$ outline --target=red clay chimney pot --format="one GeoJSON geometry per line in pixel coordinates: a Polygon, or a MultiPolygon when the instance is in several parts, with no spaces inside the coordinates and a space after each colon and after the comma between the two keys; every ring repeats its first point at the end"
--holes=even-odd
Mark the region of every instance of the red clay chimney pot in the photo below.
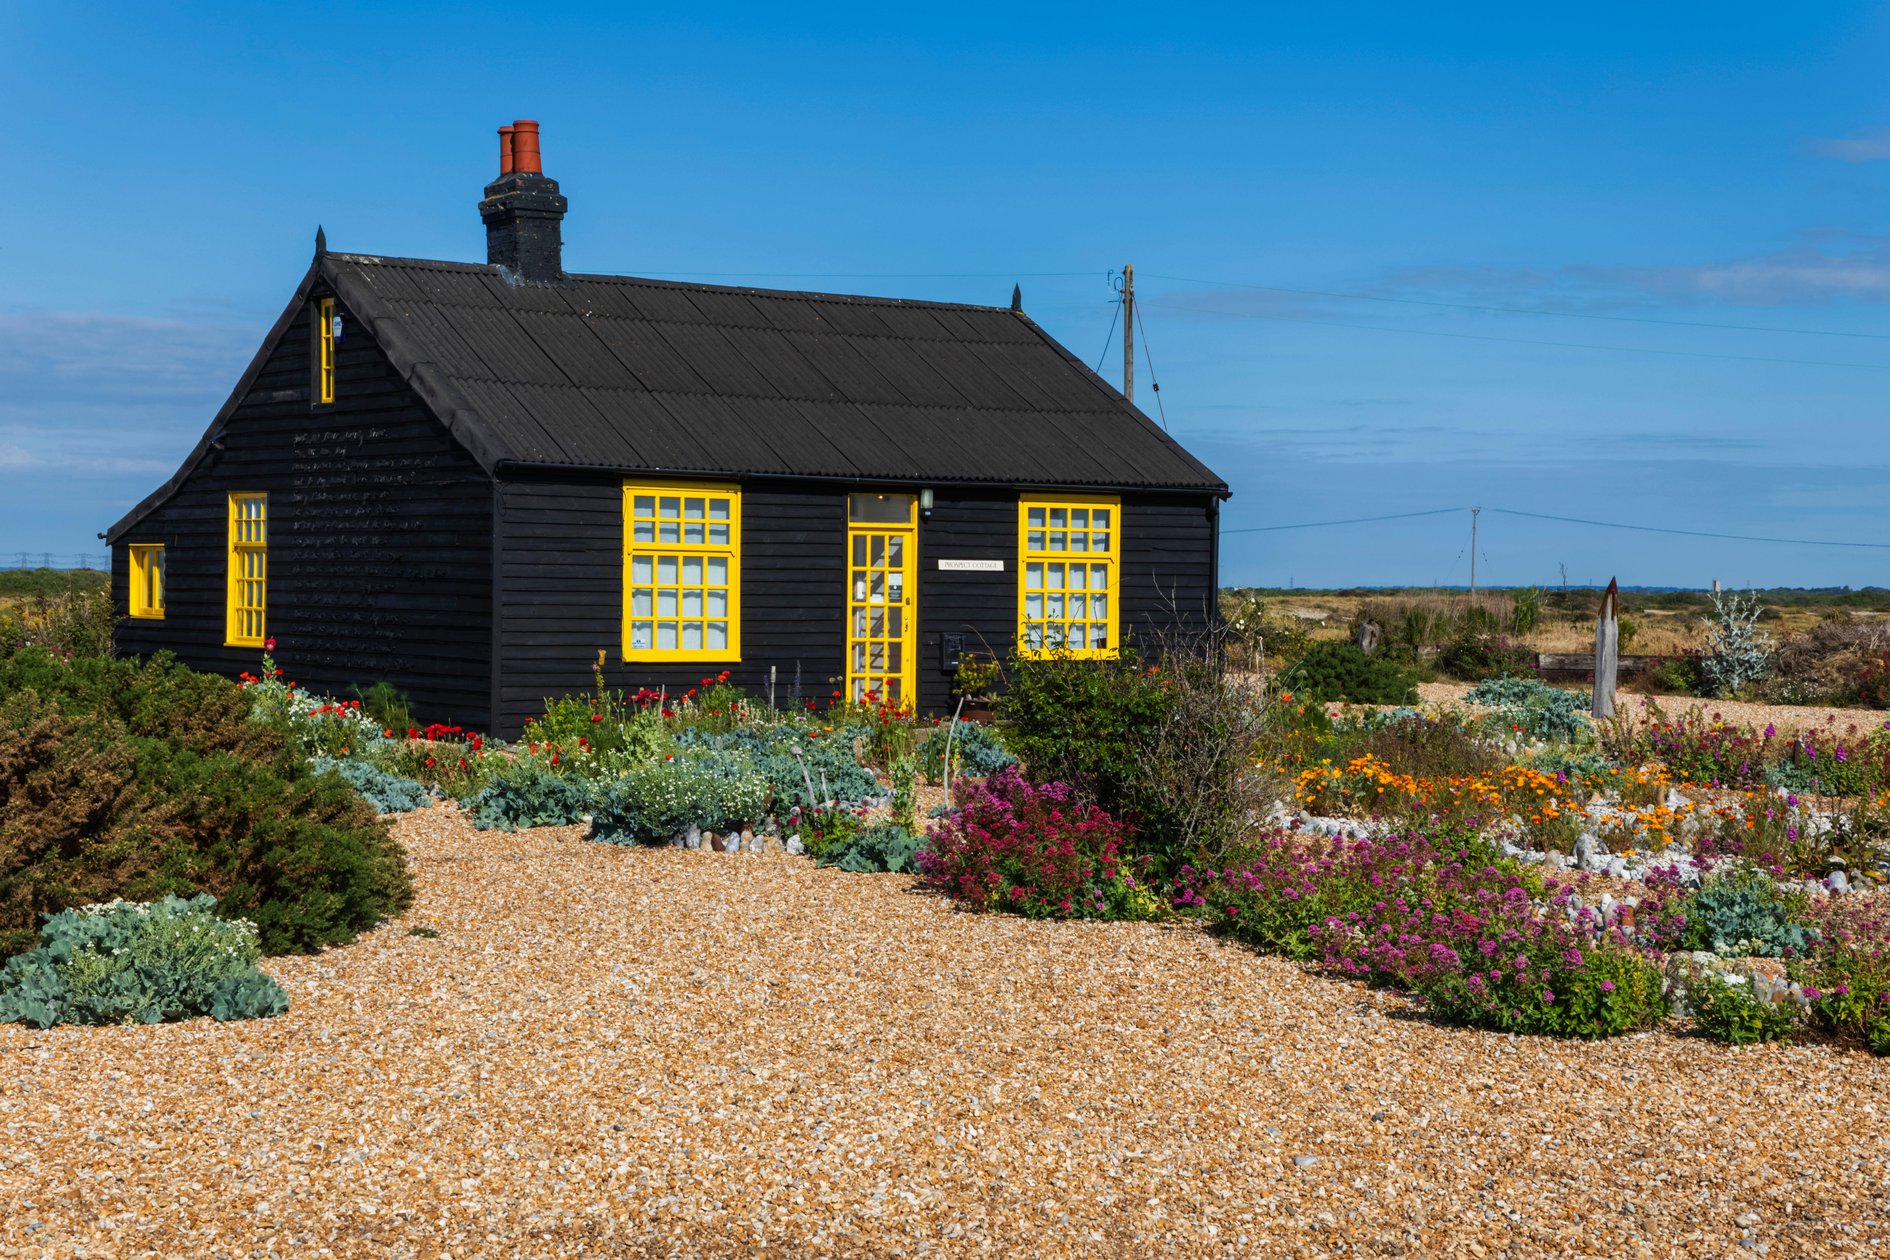
{"type": "Polygon", "coordinates": [[[498,129],[500,141],[500,175],[512,173],[514,167],[513,152],[513,144],[514,126],[507,125],[498,129]]]}
{"type": "Polygon", "coordinates": [[[542,163],[539,140],[539,123],[535,120],[521,119],[514,122],[512,139],[513,159],[513,171],[520,173],[533,173],[542,174],[542,163]]]}

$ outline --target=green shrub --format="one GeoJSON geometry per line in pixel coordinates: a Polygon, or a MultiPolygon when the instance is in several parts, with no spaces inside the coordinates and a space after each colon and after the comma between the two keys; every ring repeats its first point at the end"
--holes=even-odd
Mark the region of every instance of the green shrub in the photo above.
{"type": "Polygon", "coordinates": [[[1532,672],[1535,663],[1534,656],[1527,648],[1502,636],[1483,632],[1465,632],[1446,645],[1437,657],[1437,669],[1450,677],[1465,681],[1475,681],[1532,672]]]}
{"type": "Polygon", "coordinates": [[[288,998],[274,981],[254,965],[260,954],[255,926],[243,920],[223,920],[213,916],[214,899],[204,894],[187,900],[170,896],[149,905],[121,901],[66,910],[47,918],[35,950],[11,958],[0,970],[0,1022],[25,1022],[44,1028],[59,1024],[153,1023],[207,1014],[220,1021],[271,1016],[288,1010],[288,998]]]}
{"type": "Polygon", "coordinates": [[[1300,699],[1319,704],[1336,703],[1415,705],[1418,699],[1412,677],[1391,661],[1367,654],[1350,642],[1326,641],[1314,645],[1300,661],[1279,676],[1280,689],[1300,699]]]}
{"type": "Polygon", "coordinates": [[[527,725],[521,741],[529,745],[542,743],[568,756],[571,768],[587,774],[613,778],[630,767],[668,754],[674,747],[659,710],[626,702],[620,695],[606,692],[601,696],[586,692],[548,702],[545,714],[527,725]],[[580,746],[587,750],[588,756],[577,755],[580,746]]]}
{"type": "Polygon", "coordinates": [[[35,647],[0,661],[0,956],[31,947],[41,914],[88,903],[204,893],[217,897],[219,913],[254,921],[265,953],[311,950],[348,941],[359,931],[405,908],[413,895],[403,852],[382,820],[338,778],[312,772],[280,719],[252,721],[246,695],[227,680],[192,672],[163,655],[145,663],[78,657],[68,662],[35,647]]]}
{"type": "Polygon", "coordinates": [[[363,692],[357,684],[350,688],[352,695],[361,702],[361,709],[384,731],[404,732],[417,726],[410,698],[388,681],[375,682],[363,692]]]}
{"type": "Polygon", "coordinates": [[[422,808],[432,800],[424,786],[413,779],[392,773],[368,762],[317,757],[311,760],[311,769],[316,773],[333,772],[381,814],[406,812],[422,808]]]}
{"type": "Polygon", "coordinates": [[[718,733],[696,728],[681,730],[674,741],[680,749],[707,749],[745,754],[766,785],[767,810],[781,815],[798,806],[809,806],[827,801],[858,802],[880,797],[884,790],[872,771],[862,766],[852,752],[853,740],[863,728],[844,728],[837,732],[808,731],[787,723],[771,728],[744,728],[718,733]]]}
{"type": "Polygon", "coordinates": [[[1646,690],[1665,694],[1700,695],[1704,692],[1705,682],[1699,656],[1689,654],[1662,658],[1653,662],[1642,671],[1641,678],[1646,690]]]}
{"type": "Polygon", "coordinates": [[[1798,1020],[1794,1005],[1789,1002],[1769,1002],[1756,997],[1746,977],[1728,977],[1698,968],[1686,983],[1687,1004],[1691,1007],[1696,1028],[1712,1039],[1725,1044],[1741,1045],[1790,1039],[1796,1031],[1798,1020]]]}
{"type": "Polygon", "coordinates": [[[857,873],[917,873],[916,856],[924,841],[907,827],[894,823],[884,823],[861,830],[839,843],[826,847],[818,859],[819,864],[857,873]]]}
{"type": "Polygon", "coordinates": [[[1033,781],[1066,783],[1083,799],[1115,813],[1130,794],[1137,775],[1137,747],[1157,730],[1168,701],[1134,651],[1125,647],[1116,661],[1091,661],[1059,655],[1038,659],[1017,659],[1011,663],[1007,687],[999,702],[1000,729],[1005,743],[1022,761],[1033,781]]]}
{"type": "Polygon", "coordinates": [[[461,803],[472,813],[475,829],[510,831],[517,829],[571,824],[579,821],[591,808],[591,793],[585,780],[559,774],[545,759],[524,754],[500,766],[489,783],[473,797],[461,803]]]}
{"type": "Polygon", "coordinates": [[[974,721],[960,720],[954,730],[950,723],[942,723],[930,731],[918,746],[917,755],[926,781],[934,785],[942,783],[945,751],[949,733],[952,757],[955,764],[954,777],[984,778],[1018,762],[1017,758],[1010,753],[988,727],[974,721]]]}
{"type": "Polygon", "coordinates": [[[1812,930],[1795,921],[1792,909],[1767,874],[1749,868],[1712,875],[1683,905],[1688,924],[1680,944],[1684,949],[1709,951],[1725,956],[1803,956],[1817,940],[1812,930]]]}
{"type": "Polygon", "coordinates": [[[767,806],[767,785],[749,757],[740,751],[692,748],[675,755],[673,760],[650,762],[602,788],[592,814],[591,839],[620,844],[673,842],[694,826],[706,831],[725,832],[762,820],[767,806]]]}
{"type": "Polygon", "coordinates": [[[1617,1036],[1658,1023],[1669,1012],[1660,970],[1640,955],[1624,948],[1588,950],[1578,967],[1551,967],[1545,992],[1553,995],[1554,1001],[1532,1001],[1530,995],[1494,991],[1493,985],[1478,986],[1462,972],[1448,972],[1420,980],[1414,987],[1432,1013],[1444,1021],[1507,1032],[1591,1039],[1617,1036]]]}

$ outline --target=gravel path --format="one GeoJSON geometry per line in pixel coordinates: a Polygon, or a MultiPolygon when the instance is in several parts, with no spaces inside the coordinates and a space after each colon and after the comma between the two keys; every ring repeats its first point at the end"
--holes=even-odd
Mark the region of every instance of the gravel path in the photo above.
{"type": "MultiPolygon", "coordinates": [[[[1679,696],[1652,697],[1672,719],[1695,707],[1710,718],[1716,715],[1731,725],[1750,725],[1758,730],[1771,723],[1781,730],[1810,730],[1830,724],[1841,730],[1852,725],[1865,732],[1890,724],[1890,711],[1869,709],[1808,706],[1769,705],[1728,700],[1705,700],[1679,696]]],[[[1451,682],[1418,683],[1419,700],[1427,705],[1458,704],[1474,684],[1451,682]]],[[[1616,692],[1616,714],[1637,717],[1644,713],[1641,696],[1625,689],[1616,692]]]]}
{"type": "Polygon", "coordinates": [[[1889,1250],[1890,1063],[1825,1048],[1724,1048],[1659,1033],[1588,1046],[1447,1029],[1410,1017],[1400,1000],[1217,943],[1193,928],[1042,923],[957,913],[901,876],[845,876],[797,859],[614,848],[582,841],[577,828],[480,835],[447,807],[401,820],[421,891],[415,913],[343,950],[269,963],[295,1003],[288,1016],[252,1024],[0,1031],[0,1255],[193,1256],[1089,1255],[1866,1256],[1889,1250]]]}

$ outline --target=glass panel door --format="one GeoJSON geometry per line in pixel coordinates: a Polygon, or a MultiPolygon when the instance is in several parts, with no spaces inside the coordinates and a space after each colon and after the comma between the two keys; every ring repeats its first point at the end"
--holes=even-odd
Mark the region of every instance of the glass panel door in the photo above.
{"type": "Polygon", "coordinates": [[[857,703],[889,703],[908,707],[913,703],[916,589],[916,500],[910,495],[852,495],[849,502],[846,674],[848,698],[857,703]]]}

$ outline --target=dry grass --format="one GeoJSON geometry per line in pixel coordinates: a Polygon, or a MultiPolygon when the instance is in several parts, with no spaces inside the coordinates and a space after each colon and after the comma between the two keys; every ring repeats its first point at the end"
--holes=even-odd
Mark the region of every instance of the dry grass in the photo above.
{"type": "Polygon", "coordinates": [[[1656,1034],[1593,1045],[1507,1038],[1413,1020],[1401,1000],[1216,943],[1193,928],[1042,923],[958,913],[898,876],[845,876],[797,859],[623,849],[583,842],[573,827],[505,836],[475,832],[447,807],[401,820],[421,891],[414,914],[342,951],[269,963],[295,1002],[288,1016],[249,1024],[0,1032],[0,1255],[493,1257],[694,1255],[1003,1256],[1329,1255],[1704,1256],[1762,1243],[1771,1257],[1883,1253],[1890,1240],[1881,1195],[1890,1146],[1890,1063],[1824,1048],[1728,1048],[1656,1034]],[[408,924],[437,924],[438,939],[409,937],[408,924]]]}

